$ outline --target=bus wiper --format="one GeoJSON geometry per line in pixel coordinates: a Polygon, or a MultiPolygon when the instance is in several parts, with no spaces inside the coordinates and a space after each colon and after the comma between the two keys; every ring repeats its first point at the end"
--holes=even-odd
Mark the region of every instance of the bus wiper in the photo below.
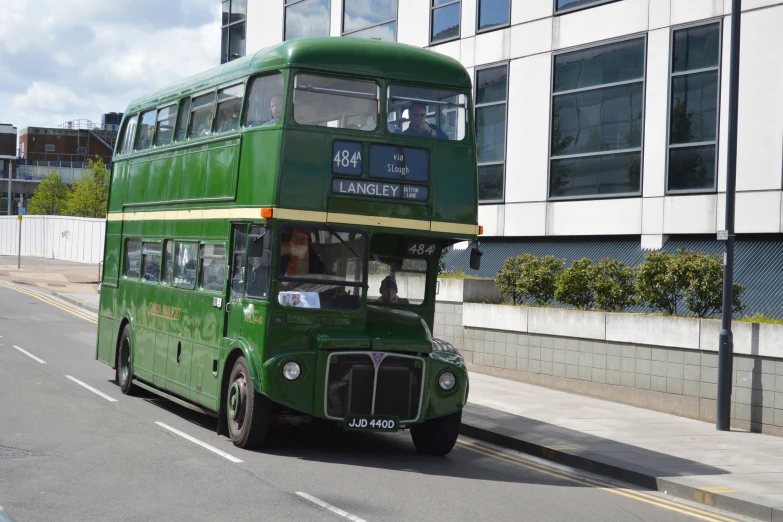
{"type": "Polygon", "coordinates": [[[338,232],[331,226],[325,223],[325,228],[336,237],[337,237],[340,242],[347,248],[351,251],[351,252],[356,258],[360,258],[360,257],[351,247],[348,243],[347,243],[340,237],[338,232]]]}

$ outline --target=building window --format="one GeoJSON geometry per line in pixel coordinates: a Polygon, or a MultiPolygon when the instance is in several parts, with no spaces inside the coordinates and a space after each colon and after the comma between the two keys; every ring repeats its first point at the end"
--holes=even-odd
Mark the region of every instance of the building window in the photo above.
{"type": "Polygon", "coordinates": [[[222,33],[221,64],[246,55],[246,32],[247,0],[223,0],[222,5],[222,33]]]}
{"type": "Polygon", "coordinates": [[[556,14],[560,14],[573,11],[613,2],[617,1],[619,0],[555,0],[555,10],[556,14]]]}
{"type": "Polygon", "coordinates": [[[478,8],[477,27],[477,32],[488,31],[507,26],[510,24],[511,8],[511,0],[479,0],[478,8]]]}
{"type": "Polygon", "coordinates": [[[637,38],[554,56],[554,69],[550,145],[549,198],[604,197],[639,194],[641,189],[642,136],[644,104],[645,38],[637,38]]]}
{"type": "Polygon", "coordinates": [[[285,0],[284,40],[289,40],[302,37],[324,37],[330,35],[330,7],[329,0],[285,0]]]}
{"type": "Polygon", "coordinates": [[[431,11],[431,25],[430,42],[433,44],[460,38],[461,4],[461,0],[432,0],[431,11]]]}
{"type": "Polygon", "coordinates": [[[55,152],[55,145],[53,144],[46,144],[45,147],[45,152],[55,152]]]}
{"type": "Polygon", "coordinates": [[[480,202],[502,202],[504,198],[504,185],[506,130],[508,79],[508,65],[503,65],[476,70],[475,109],[479,196],[480,202]]]}
{"type": "Polygon", "coordinates": [[[396,41],[397,37],[397,22],[398,0],[377,0],[370,2],[363,0],[343,0],[343,26],[342,35],[346,36],[370,38],[379,40],[396,41]]]}
{"type": "Polygon", "coordinates": [[[720,22],[673,31],[671,74],[669,128],[669,148],[667,186],[668,192],[689,191],[711,191],[715,190],[718,125],[721,27],[720,22]]]}

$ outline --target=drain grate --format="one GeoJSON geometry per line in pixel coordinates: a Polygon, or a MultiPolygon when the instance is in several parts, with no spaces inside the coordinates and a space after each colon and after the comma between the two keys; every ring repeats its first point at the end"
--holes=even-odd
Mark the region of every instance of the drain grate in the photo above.
{"type": "Polygon", "coordinates": [[[0,447],[0,459],[7,459],[22,458],[34,456],[40,456],[41,454],[34,451],[1,446],[0,447]]]}

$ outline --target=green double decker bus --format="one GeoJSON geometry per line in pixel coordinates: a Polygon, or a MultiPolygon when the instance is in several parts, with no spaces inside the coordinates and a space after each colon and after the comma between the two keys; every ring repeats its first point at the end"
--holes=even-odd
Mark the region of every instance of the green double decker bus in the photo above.
{"type": "Polygon", "coordinates": [[[262,445],[272,423],[309,423],[316,419],[331,420],[347,430],[386,431],[409,429],[418,452],[445,455],[455,444],[470,383],[463,359],[451,345],[432,337],[440,253],[450,244],[477,239],[477,180],[470,77],[458,61],[411,46],[353,38],[322,38],[287,41],[134,100],[126,110],[112,165],[96,357],[116,369],[116,377],[123,394],[141,388],[218,418],[218,430],[242,448],[262,445]]]}

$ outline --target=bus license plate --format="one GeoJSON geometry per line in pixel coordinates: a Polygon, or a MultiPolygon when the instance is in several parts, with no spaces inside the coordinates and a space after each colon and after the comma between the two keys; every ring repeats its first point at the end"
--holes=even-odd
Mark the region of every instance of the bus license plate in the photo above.
{"type": "Polygon", "coordinates": [[[349,415],[345,417],[343,425],[345,430],[366,431],[375,431],[394,432],[398,431],[399,422],[396,417],[366,416],[349,415]]]}

